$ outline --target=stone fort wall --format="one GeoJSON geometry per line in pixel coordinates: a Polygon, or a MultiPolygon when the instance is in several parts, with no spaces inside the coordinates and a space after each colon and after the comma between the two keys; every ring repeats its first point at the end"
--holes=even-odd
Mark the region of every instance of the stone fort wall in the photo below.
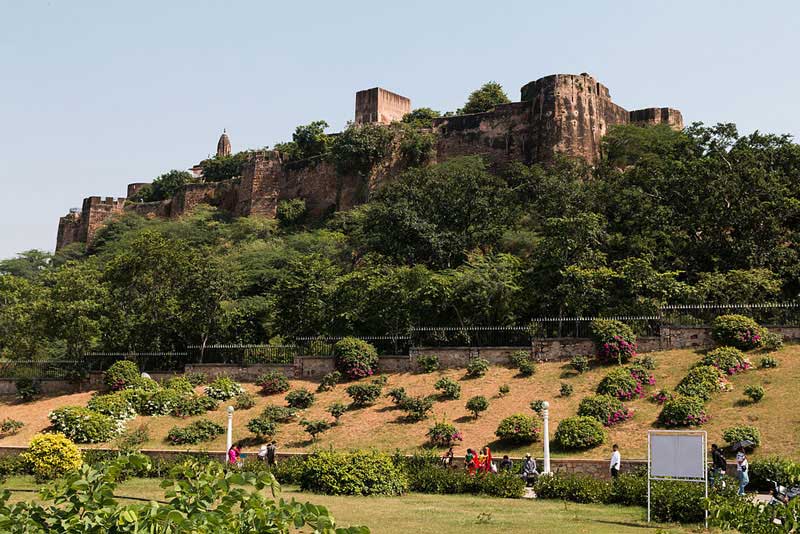
{"type": "MultiPolygon", "coordinates": [[[[611,126],[622,124],[656,125],[665,124],[675,128],[683,128],[683,118],[678,110],[658,107],[629,111],[612,101],[609,90],[589,74],[555,74],[530,82],[521,88],[519,102],[501,105],[488,112],[439,118],[434,121],[432,131],[437,136],[436,162],[463,155],[481,155],[497,167],[516,161],[527,163],[548,162],[560,153],[595,163],[600,157],[601,140],[611,126]]],[[[294,198],[304,198],[311,215],[317,217],[339,210],[345,210],[367,201],[372,190],[404,170],[396,146],[385,161],[378,163],[369,176],[341,176],[328,161],[284,163],[277,151],[256,152],[244,169],[240,178],[216,183],[187,184],[171,199],[153,203],[133,203],[124,199],[90,197],[84,200],[82,209],[60,218],[56,250],[75,242],[91,243],[97,231],[114,216],[129,210],[147,217],[177,218],[202,203],[215,206],[236,216],[258,215],[275,218],[278,202],[294,198]]],[[[356,93],[355,122],[387,124],[400,119],[412,109],[410,99],[381,88],[374,88],[356,93]]],[[[132,197],[146,183],[133,183],[128,186],[128,198],[132,197]]]]}

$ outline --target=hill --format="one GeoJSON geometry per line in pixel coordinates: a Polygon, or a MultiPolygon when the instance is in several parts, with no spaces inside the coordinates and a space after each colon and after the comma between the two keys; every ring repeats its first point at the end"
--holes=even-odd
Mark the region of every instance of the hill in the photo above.
{"type": "MultiPolygon", "coordinates": [[[[464,370],[445,370],[427,374],[389,374],[387,387],[404,387],[412,395],[435,394],[434,383],[443,376],[458,380],[462,388],[461,399],[435,403],[432,417],[419,423],[406,423],[388,399],[384,397],[371,407],[349,411],[342,416],[340,424],[318,438],[317,443],[309,443],[307,434],[297,422],[282,425],[277,436],[280,451],[306,451],[315,447],[354,448],[377,448],[389,451],[411,452],[425,445],[427,428],[436,420],[444,418],[453,423],[463,432],[465,440],[457,449],[462,454],[466,447],[479,447],[489,443],[497,453],[520,455],[527,451],[542,455],[541,442],[529,447],[511,446],[495,441],[494,431],[501,419],[514,413],[532,413],[529,407],[531,400],[544,399],[551,401],[551,433],[562,418],[575,414],[580,400],[591,393],[609,368],[595,368],[583,374],[576,374],[566,363],[546,362],[538,365],[535,375],[529,378],[518,377],[515,370],[495,366],[481,379],[463,379],[464,370]],[[483,395],[490,399],[490,409],[476,421],[464,408],[465,400],[475,395],[483,395]],[[570,397],[559,397],[560,383],[572,384],[574,391],[570,397]],[[510,394],[497,398],[498,388],[504,384],[510,385],[510,394]]],[[[706,406],[711,419],[702,429],[709,431],[709,442],[723,443],[721,435],[724,428],[739,424],[755,425],[762,432],[762,446],[756,450],[756,455],[778,454],[800,460],[797,438],[800,432],[800,411],[793,409],[793,395],[800,386],[800,345],[791,345],[774,354],[779,363],[778,369],[754,369],[732,377],[733,391],[717,394],[706,406]],[[762,384],[766,390],[765,398],[758,404],[745,404],[742,391],[748,384],[762,384]]],[[[645,397],[627,404],[636,411],[631,420],[611,428],[606,443],[601,447],[581,453],[553,451],[556,456],[599,458],[608,456],[611,443],[619,443],[626,458],[646,458],[646,430],[653,428],[660,407],[645,397]]],[[[48,426],[47,413],[55,407],[86,403],[91,392],[40,399],[25,405],[6,400],[2,404],[4,416],[22,420],[27,426],[18,434],[0,440],[0,445],[26,445],[30,436],[48,426]]],[[[689,349],[651,353],[657,364],[655,388],[673,388],[700,356],[689,349]]],[[[195,418],[182,419],[163,416],[135,419],[127,424],[130,429],[147,422],[151,438],[143,447],[176,450],[183,448],[168,446],[163,438],[173,425],[186,425],[195,418]]],[[[258,403],[253,409],[236,412],[234,435],[236,441],[247,437],[245,451],[256,450],[258,445],[245,427],[248,420],[258,414],[266,404],[284,405],[283,395],[258,396],[258,403]]],[[[331,419],[324,409],[334,401],[349,402],[344,385],[339,385],[332,391],[316,394],[316,403],[301,415],[307,419],[331,419]]],[[[224,450],[225,437],[221,436],[200,447],[210,450],[224,450]]],[[[291,380],[292,388],[316,389],[316,383],[302,380],[291,380]]],[[[207,414],[213,420],[225,426],[226,416],[222,408],[207,414]]],[[[246,383],[246,388],[256,393],[257,387],[246,383]]]]}

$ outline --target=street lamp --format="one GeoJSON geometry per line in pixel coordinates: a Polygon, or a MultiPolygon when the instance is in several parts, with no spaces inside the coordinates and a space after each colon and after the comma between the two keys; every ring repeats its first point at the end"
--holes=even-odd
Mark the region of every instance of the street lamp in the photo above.
{"type": "Polygon", "coordinates": [[[228,454],[232,446],[233,427],[232,422],[234,410],[234,406],[227,406],[227,419],[228,423],[227,428],[226,453],[226,463],[228,460],[228,454]]]}
{"type": "Polygon", "coordinates": [[[549,403],[545,400],[542,405],[543,427],[543,444],[544,450],[543,469],[543,473],[550,473],[550,461],[549,438],[549,403]]]}

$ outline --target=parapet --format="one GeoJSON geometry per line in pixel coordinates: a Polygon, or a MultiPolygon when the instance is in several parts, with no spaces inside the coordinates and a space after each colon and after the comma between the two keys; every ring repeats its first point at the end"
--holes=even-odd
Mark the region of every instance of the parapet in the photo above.
{"type": "Polygon", "coordinates": [[[145,183],[131,183],[127,185],[127,192],[126,197],[129,199],[133,198],[140,190],[146,186],[150,186],[150,183],[143,182],[145,183]]]}
{"type": "Polygon", "coordinates": [[[634,124],[647,125],[666,124],[675,129],[679,130],[683,128],[683,121],[681,112],[676,109],[663,107],[663,108],[654,107],[631,111],[629,112],[630,122],[634,124]]]}
{"type": "Polygon", "coordinates": [[[355,119],[355,124],[374,123],[390,124],[389,123],[401,120],[404,115],[408,114],[411,110],[411,102],[409,98],[397,94],[378,87],[373,88],[356,92],[355,119]]]}

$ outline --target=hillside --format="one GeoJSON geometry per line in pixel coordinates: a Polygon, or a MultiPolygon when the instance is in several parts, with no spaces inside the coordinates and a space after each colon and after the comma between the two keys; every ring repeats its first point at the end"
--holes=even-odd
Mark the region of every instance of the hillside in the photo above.
{"type": "MultiPolygon", "coordinates": [[[[296,422],[281,426],[277,439],[280,451],[304,451],[314,447],[399,449],[404,452],[410,452],[424,445],[427,428],[439,417],[451,421],[463,432],[465,440],[456,453],[462,453],[466,447],[479,447],[489,443],[497,453],[522,454],[529,450],[541,456],[541,442],[529,447],[511,447],[495,441],[494,431],[502,418],[515,413],[531,413],[528,403],[537,398],[551,401],[551,433],[562,418],[575,414],[579,401],[593,390],[608,368],[596,368],[579,376],[562,362],[539,363],[536,374],[530,378],[515,377],[515,370],[493,366],[484,378],[463,380],[464,370],[448,370],[427,374],[388,374],[388,387],[403,386],[411,395],[429,395],[435,392],[432,384],[443,375],[458,380],[462,387],[461,399],[435,403],[433,416],[426,421],[410,424],[402,421],[400,413],[385,396],[374,406],[347,412],[340,420],[340,424],[321,436],[316,444],[311,444],[301,426],[296,422]],[[490,399],[490,410],[475,421],[464,408],[465,400],[475,395],[484,395],[490,399]],[[561,382],[572,384],[575,392],[567,399],[558,396],[561,382]],[[509,384],[511,391],[507,396],[498,399],[497,392],[501,384],[509,384]]],[[[800,452],[797,442],[800,431],[800,411],[793,408],[794,395],[800,387],[800,345],[791,345],[774,354],[780,365],[777,369],[755,369],[732,377],[733,391],[718,394],[706,406],[712,420],[702,428],[709,432],[709,441],[722,443],[721,430],[736,424],[756,425],[762,433],[762,444],[755,455],[778,454],[798,459],[800,452]],[[755,406],[744,403],[743,388],[750,384],[762,384],[766,390],[765,398],[755,406]]],[[[631,420],[611,428],[606,444],[599,448],[581,453],[564,454],[556,450],[555,455],[594,458],[607,457],[612,443],[619,443],[626,458],[646,458],[646,430],[651,429],[660,408],[645,397],[627,404],[637,412],[631,420]]],[[[91,392],[42,399],[28,404],[19,404],[6,400],[1,404],[4,416],[24,421],[27,425],[19,434],[0,440],[0,445],[25,445],[31,436],[48,426],[47,415],[53,407],[86,403],[91,392]]],[[[698,358],[698,353],[687,350],[651,353],[657,363],[655,388],[673,388],[698,358]]],[[[145,448],[182,450],[164,443],[166,432],[174,425],[184,425],[196,418],[138,417],[127,425],[133,429],[145,421],[149,425],[151,437],[145,448]]],[[[234,440],[253,437],[244,427],[249,419],[256,416],[267,403],[284,405],[283,395],[259,396],[256,408],[235,413],[234,440]]],[[[330,419],[324,409],[334,401],[350,402],[342,384],[331,391],[317,394],[315,404],[301,415],[307,419],[330,419]]],[[[221,436],[215,440],[195,449],[224,450],[225,438],[221,436]]],[[[305,387],[315,391],[317,383],[301,380],[291,380],[292,388],[305,387]]],[[[226,417],[222,408],[207,415],[224,426],[226,417]]],[[[245,452],[257,449],[258,443],[249,438],[245,447],[245,452]]],[[[255,392],[258,388],[248,383],[247,389],[255,392]]],[[[750,357],[756,363],[759,357],[755,354],[750,357]]]]}

